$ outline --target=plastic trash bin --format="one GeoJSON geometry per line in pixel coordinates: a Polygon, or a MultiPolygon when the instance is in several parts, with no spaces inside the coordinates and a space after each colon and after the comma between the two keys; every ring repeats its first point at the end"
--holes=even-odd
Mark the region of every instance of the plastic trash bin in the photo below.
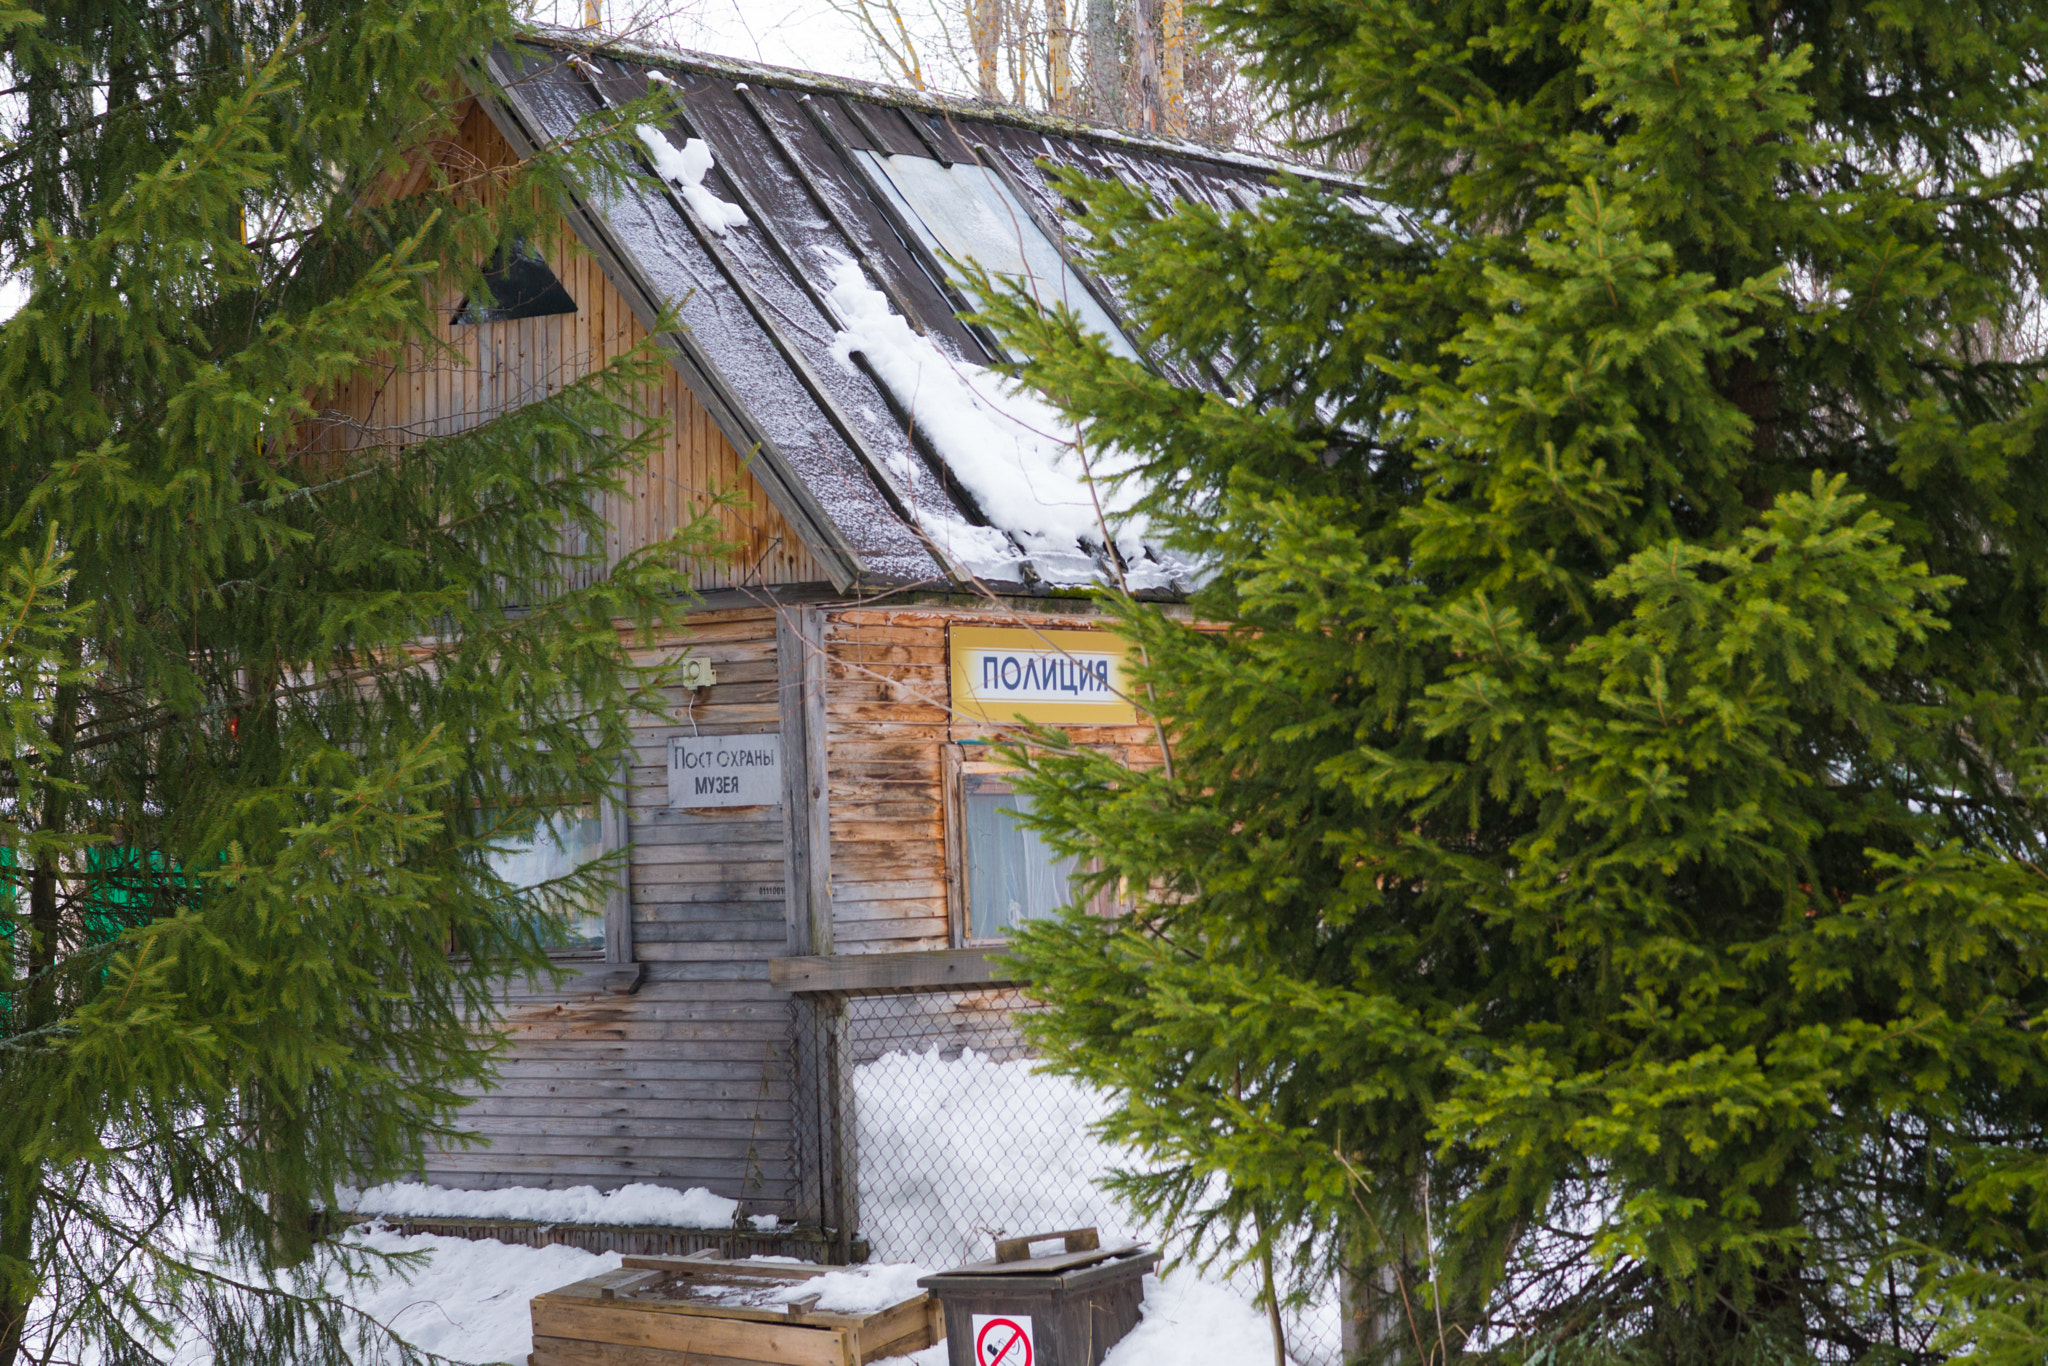
{"type": "Polygon", "coordinates": [[[966,1265],[920,1279],[919,1286],[932,1292],[943,1310],[950,1366],[1099,1366],[1108,1350],[1139,1322],[1143,1297],[1142,1277],[1160,1262],[1160,1254],[1136,1243],[1103,1249],[1096,1229],[1080,1229],[997,1240],[995,1259],[966,1265]],[[1031,1246],[1055,1240],[1064,1243],[1061,1252],[1032,1257],[1031,1246]]]}

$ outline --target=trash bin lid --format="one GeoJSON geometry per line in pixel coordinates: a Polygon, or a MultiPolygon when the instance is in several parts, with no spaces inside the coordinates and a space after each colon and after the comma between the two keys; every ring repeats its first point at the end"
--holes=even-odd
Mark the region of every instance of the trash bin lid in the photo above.
{"type": "Polygon", "coordinates": [[[996,1240],[996,1256],[992,1259],[954,1267],[941,1275],[1009,1276],[1041,1274],[1070,1270],[1128,1256],[1143,1249],[1145,1244],[1134,1240],[1106,1247],[1101,1246],[1097,1230],[1088,1228],[996,1240]],[[1060,1239],[1065,1244],[1062,1251],[1038,1257],[1028,1255],[1030,1245],[1060,1239]]]}

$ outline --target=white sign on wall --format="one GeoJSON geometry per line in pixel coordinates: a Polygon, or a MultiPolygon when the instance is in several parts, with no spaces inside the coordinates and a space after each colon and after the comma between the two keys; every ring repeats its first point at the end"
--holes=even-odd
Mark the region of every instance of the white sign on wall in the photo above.
{"type": "Polygon", "coordinates": [[[670,742],[668,771],[669,807],[678,809],[777,805],[783,800],[780,769],[781,737],[776,733],[672,738],[670,742]]]}

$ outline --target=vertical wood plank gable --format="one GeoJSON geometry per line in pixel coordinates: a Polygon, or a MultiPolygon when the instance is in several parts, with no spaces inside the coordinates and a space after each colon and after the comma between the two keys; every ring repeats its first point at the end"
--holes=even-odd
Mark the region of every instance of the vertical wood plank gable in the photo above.
{"type": "MultiPolygon", "coordinates": [[[[374,447],[401,448],[419,440],[453,435],[572,385],[643,342],[647,332],[603,273],[564,228],[536,246],[579,306],[574,314],[476,324],[454,323],[461,300],[453,295],[435,299],[436,339],[454,350],[434,355],[416,344],[400,348],[317,402],[322,417],[310,426],[307,446],[314,451],[358,451],[374,447]]],[[[666,436],[645,465],[605,500],[605,560],[608,565],[668,536],[707,508],[716,493],[737,491],[744,505],[718,514],[722,537],[738,547],[731,561],[701,560],[689,565],[692,586],[700,590],[824,582],[830,576],[773,505],[747,466],[674,369],[666,368],[636,401],[649,418],[668,422],[666,436]]],[[[452,154],[485,168],[508,164],[514,155],[481,107],[473,108],[458,129],[452,154]]]]}

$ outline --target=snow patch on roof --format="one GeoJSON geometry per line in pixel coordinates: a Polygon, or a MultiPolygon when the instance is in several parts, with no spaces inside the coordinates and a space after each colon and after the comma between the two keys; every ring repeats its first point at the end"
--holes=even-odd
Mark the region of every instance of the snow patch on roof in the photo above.
{"type": "Polygon", "coordinates": [[[648,147],[658,174],[680,191],[692,209],[716,233],[723,237],[731,227],[743,226],[747,221],[745,212],[739,207],[720,199],[702,185],[703,176],[714,166],[712,151],[702,139],[690,137],[679,152],[660,130],[651,125],[641,124],[635,128],[639,138],[648,147]]]}
{"type": "MultiPolygon", "coordinates": [[[[1088,447],[1062,415],[1032,391],[988,369],[943,354],[931,340],[914,332],[853,261],[834,253],[828,263],[828,298],[844,325],[834,340],[833,356],[850,371],[856,350],[924,433],[955,479],[970,493],[984,516],[1023,547],[1039,577],[1056,585],[1082,585],[1102,578],[1101,566],[1087,547],[1113,540],[1126,566],[1126,584],[1134,590],[1165,588],[1188,567],[1147,547],[1145,518],[1129,510],[1138,493],[1129,458],[1117,451],[1088,447]]],[[[968,563],[968,567],[989,577],[1017,577],[991,573],[968,563]]]]}

